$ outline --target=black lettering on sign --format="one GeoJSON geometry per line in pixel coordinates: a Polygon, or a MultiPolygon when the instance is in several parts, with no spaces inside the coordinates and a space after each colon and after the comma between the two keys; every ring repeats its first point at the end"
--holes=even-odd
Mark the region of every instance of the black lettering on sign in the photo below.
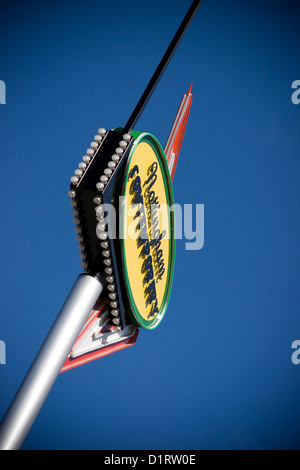
{"type": "Polygon", "coordinates": [[[148,216],[148,225],[150,229],[151,238],[150,243],[151,249],[152,247],[154,251],[153,255],[153,259],[155,270],[156,282],[163,279],[163,276],[165,272],[165,264],[163,256],[163,252],[160,248],[161,244],[161,240],[166,236],[166,232],[164,231],[160,234],[159,225],[159,219],[157,211],[159,210],[160,206],[159,202],[154,190],[152,188],[157,179],[157,173],[158,165],[155,161],[149,168],[147,174],[148,178],[144,185],[147,186],[146,191],[146,201],[148,216]]]}
{"type": "MultiPolygon", "coordinates": [[[[136,205],[137,209],[136,213],[134,217],[139,219],[136,229],[139,233],[137,239],[137,248],[141,250],[139,256],[144,259],[141,272],[143,276],[144,294],[146,305],[147,308],[151,304],[151,311],[148,318],[153,317],[159,312],[158,308],[158,304],[154,274],[153,260],[151,254],[150,249],[149,236],[147,228],[147,224],[141,181],[139,174],[139,169],[137,165],[135,165],[128,175],[133,180],[130,187],[130,193],[132,196],[131,204],[132,206],[136,205]]],[[[150,174],[151,184],[152,186],[156,180],[150,174]]]]}

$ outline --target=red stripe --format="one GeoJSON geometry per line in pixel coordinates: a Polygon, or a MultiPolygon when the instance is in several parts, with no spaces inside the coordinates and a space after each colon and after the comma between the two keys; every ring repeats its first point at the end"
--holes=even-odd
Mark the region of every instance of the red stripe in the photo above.
{"type": "Polygon", "coordinates": [[[138,333],[139,331],[137,330],[134,336],[126,339],[119,342],[96,351],[91,352],[79,357],[74,359],[68,358],[62,368],[60,373],[67,371],[79,366],[95,360],[104,357],[120,350],[125,349],[134,345],[137,339],[138,333]]]}

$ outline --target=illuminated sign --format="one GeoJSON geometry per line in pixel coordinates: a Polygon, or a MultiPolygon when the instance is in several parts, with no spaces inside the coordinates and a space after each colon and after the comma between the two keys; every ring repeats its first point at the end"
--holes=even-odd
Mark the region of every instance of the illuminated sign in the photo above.
{"type": "Polygon", "coordinates": [[[121,126],[110,131],[100,128],[71,178],[70,197],[82,267],[86,273],[97,277],[100,275],[106,286],[101,303],[94,308],[79,335],[63,367],[62,372],[131,346],[135,344],[140,327],[151,330],[157,327],[163,318],[169,302],[173,277],[175,254],[175,219],[174,221],[172,182],[191,106],[192,96],[190,87],[189,91],[183,98],[180,105],[164,151],[158,141],[151,134],[132,131],[126,134],[121,126]]]}
{"type": "Polygon", "coordinates": [[[123,235],[122,246],[123,268],[126,289],[129,301],[127,314],[136,325],[149,329],[155,328],[161,321],[165,313],[169,299],[172,282],[175,253],[174,224],[174,213],[168,209],[173,205],[172,185],[164,153],[159,143],[152,135],[144,133],[136,139],[129,155],[125,172],[123,190],[124,201],[123,210],[123,235]]]}

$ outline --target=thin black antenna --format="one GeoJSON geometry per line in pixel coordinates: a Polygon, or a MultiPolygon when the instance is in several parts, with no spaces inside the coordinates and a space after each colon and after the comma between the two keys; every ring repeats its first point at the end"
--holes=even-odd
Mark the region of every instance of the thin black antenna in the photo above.
{"type": "Polygon", "coordinates": [[[136,107],[133,112],[128,121],[124,129],[124,133],[127,133],[131,131],[139,118],[143,110],[160,80],[165,70],[173,56],[185,33],[189,27],[199,7],[203,0],[194,0],[184,19],[174,37],[161,61],[146,88],[136,107]]]}

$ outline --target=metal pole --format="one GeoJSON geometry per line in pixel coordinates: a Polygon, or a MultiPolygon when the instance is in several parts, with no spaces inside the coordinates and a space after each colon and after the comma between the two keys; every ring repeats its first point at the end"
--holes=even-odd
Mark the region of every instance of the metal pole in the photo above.
{"type": "Polygon", "coordinates": [[[165,70],[168,65],[187,30],[189,27],[203,0],[194,0],[175,35],[163,57],[146,88],[143,94],[124,128],[124,133],[128,133],[134,126],[138,120],[143,110],[160,80],[165,70]]]}
{"type": "Polygon", "coordinates": [[[78,335],[101,293],[103,289],[102,283],[96,278],[89,275],[80,275],[76,281],[33,363],[0,425],[0,450],[15,450],[20,448],[40,410],[58,375],[78,335]]]}

